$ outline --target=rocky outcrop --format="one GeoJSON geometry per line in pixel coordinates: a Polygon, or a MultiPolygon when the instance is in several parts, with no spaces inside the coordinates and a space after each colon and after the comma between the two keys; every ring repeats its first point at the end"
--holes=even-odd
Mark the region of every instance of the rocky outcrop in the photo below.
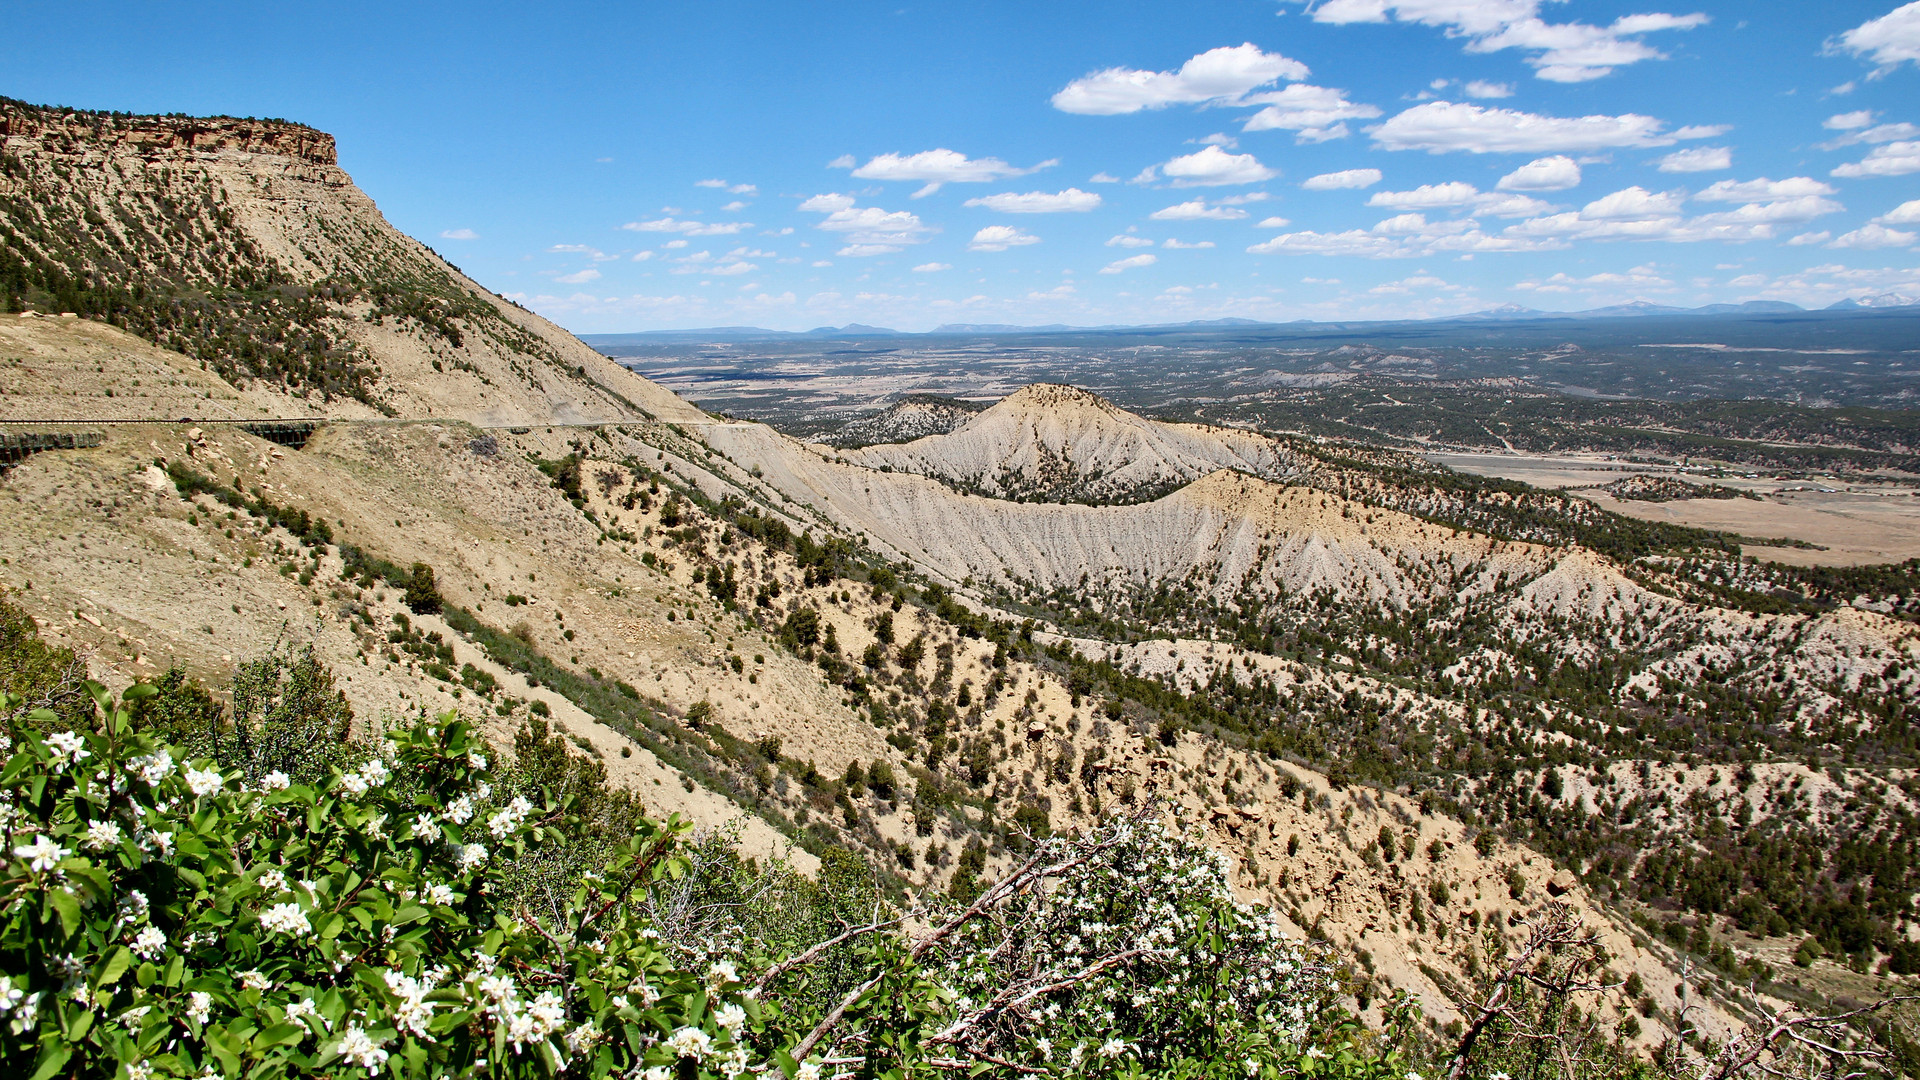
{"type": "Polygon", "coordinates": [[[37,106],[0,98],[0,141],[17,152],[15,142],[32,143],[38,152],[77,155],[125,148],[151,160],[178,154],[233,152],[290,157],[312,165],[337,166],[335,142],[331,135],[303,125],[280,120],[226,117],[140,116],[37,106]]]}

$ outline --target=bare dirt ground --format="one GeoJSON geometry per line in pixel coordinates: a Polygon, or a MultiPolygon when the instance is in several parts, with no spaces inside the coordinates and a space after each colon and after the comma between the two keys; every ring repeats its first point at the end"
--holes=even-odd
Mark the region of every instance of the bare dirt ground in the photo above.
{"type": "Polygon", "coordinates": [[[1548,456],[1452,453],[1427,455],[1430,459],[1461,472],[1518,480],[1541,487],[1565,489],[1622,515],[1750,536],[1804,541],[1825,550],[1785,546],[1746,545],[1744,551],[1762,559],[1795,565],[1860,565],[1902,561],[1920,556],[1920,497],[1911,486],[1831,480],[1783,481],[1767,475],[1705,477],[1689,470],[1612,460],[1599,456],[1548,456]],[[1636,474],[1673,476],[1699,483],[1708,482],[1760,495],[1760,499],[1696,499],[1655,502],[1619,499],[1593,488],[1636,474]]]}

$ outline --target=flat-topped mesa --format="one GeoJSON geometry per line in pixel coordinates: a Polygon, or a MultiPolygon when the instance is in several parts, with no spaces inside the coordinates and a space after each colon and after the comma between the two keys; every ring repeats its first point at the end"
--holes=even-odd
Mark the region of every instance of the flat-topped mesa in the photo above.
{"type": "Polygon", "coordinates": [[[0,143],[12,148],[17,140],[34,143],[41,153],[74,154],[114,147],[127,147],[151,158],[169,154],[236,152],[282,156],[321,166],[337,166],[335,140],[331,135],[303,125],[280,120],[226,117],[136,116],[30,105],[9,99],[0,99],[0,143]]]}

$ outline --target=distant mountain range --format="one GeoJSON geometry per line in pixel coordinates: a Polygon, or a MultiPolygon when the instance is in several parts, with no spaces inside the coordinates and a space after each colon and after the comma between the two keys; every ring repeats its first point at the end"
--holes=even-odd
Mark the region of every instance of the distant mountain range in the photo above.
{"type": "MultiPolygon", "coordinates": [[[[805,331],[783,331],[744,326],[579,335],[580,339],[595,347],[658,344],[693,341],[724,341],[885,338],[910,336],[1028,334],[1226,329],[1284,325],[1241,318],[1223,318],[1162,324],[1108,324],[1089,326],[1058,324],[1030,325],[948,323],[923,333],[852,323],[842,327],[820,327],[805,331]]],[[[1679,315],[1764,315],[1810,311],[1790,302],[1761,300],[1686,308],[1638,300],[1627,303],[1577,311],[1546,311],[1508,304],[1475,312],[1416,321],[1455,322],[1611,319],[1679,315]]],[[[1840,300],[1822,310],[1836,312],[1869,312],[1920,306],[1920,297],[1892,292],[1840,300]]],[[[1315,322],[1304,318],[1287,325],[1315,322]]]]}

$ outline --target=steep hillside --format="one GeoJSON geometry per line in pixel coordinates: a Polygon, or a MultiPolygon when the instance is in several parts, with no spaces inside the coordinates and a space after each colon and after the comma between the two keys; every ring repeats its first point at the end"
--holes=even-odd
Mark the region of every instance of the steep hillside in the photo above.
{"type": "Polygon", "coordinates": [[[0,310],[78,314],[110,323],[188,357],[197,366],[236,387],[288,398],[287,410],[346,417],[459,417],[483,423],[613,422],[653,415],[675,421],[701,418],[698,410],[604,358],[555,326],[479,287],[425,246],[397,232],[337,165],[331,135],[277,121],[134,117],[44,108],[0,99],[0,310]]]}

